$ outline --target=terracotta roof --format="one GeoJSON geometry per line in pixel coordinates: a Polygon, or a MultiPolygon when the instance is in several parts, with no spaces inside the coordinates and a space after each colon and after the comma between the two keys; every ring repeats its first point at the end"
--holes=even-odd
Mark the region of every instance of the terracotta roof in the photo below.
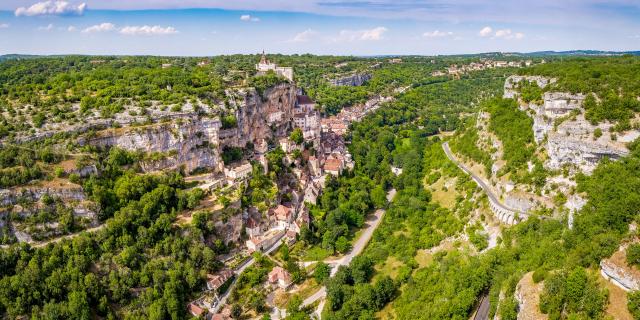
{"type": "Polygon", "coordinates": [[[191,303],[188,305],[188,309],[190,313],[194,316],[199,316],[203,314],[204,313],[204,309],[200,307],[193,303],[191,303]]]}
{"type": "Polygon", "coordinates": [[[284,269],[281,267],[277,266],[272,269],[268,276],[269,280],[269,282],[274,283],[278,281],[278,280],[282,280],[286,283],[292,282],[291,281],[291,275],[284,269]]]}
{"type": "Polygon", "coordinates": [[[227,280],[233,276],[233,272],[230,270],[223,270],[218,273],[214,275],[207,275],[208,280],[207,284],[214,289],[217,289],[221,287],[227,280]]]}
{"type": "Polygon", "coordinates": [[[290,208],[286,206],[282,205],[278,205],[274,211],[273,211],[275,215],[278,220],[289,220],[289,218],[293,212],[294,211],[290,208]]]}
{"type": "Polygon", "coordinates": [[[342,164],[340,160],[336,159],[328,159],[325,163],[324,165],[324,169],[328,171],[337,171],[341,170],[341,166],[342,164]]]}

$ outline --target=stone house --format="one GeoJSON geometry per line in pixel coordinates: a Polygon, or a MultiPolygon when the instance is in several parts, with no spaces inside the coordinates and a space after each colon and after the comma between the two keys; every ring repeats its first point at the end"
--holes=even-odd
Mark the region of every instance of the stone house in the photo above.
{"type": "Polygon", "coordinates": [[[226,269],[221,271],[214,275],[207,274],[207,281],[206,285],[208,290],[217,290],[221,288],[228,280],[232,278],[234,274],[231,270],[226,269]]]}
{"type": "Polygon", "coordinates": [[[275,209],[271,210],[270,214],[270,218],[275,224],[275,228],[283,230],[289,228],[290,224],[294,221],[294,209],[289,206],[282,205],[278,205],[275,209]]]}
{"type": "Polygon", "coordinates": [[[260,236],[262,233],[260,225],[253,217],[249,217],[245,225],[245,231],[247,235],[251,238],[258,236],[260,236]]]}
{"type": "Polygon", "coordinates": [[[195,317],[199,317],[203,315],[205,312],[205,310],[193,302],[189,303],[187,308],[190,314],[195,317]]]}
{"type": "Polygon", "coordinates": [[[272,246],[281,238],[284,233],[282,230],[272,230],[261,236],[253,237],[246,241],[246,246],[250,252],[261,251],[268,249],[272,246]]]}
{"type": "Polygon", "coordinates": [[[228,181],[231,183],[247,178],[252,172],[252,168],[251,164],[245,161],[241,164],[229,167],[229,168],[225,167],[224,172],[225,170],[225,175],[228,181]]]}
{"type": "Polygon", "coordinates": [[[272,285],[276,285],[281,288],[286,289],[292,284],[292,280],[291,276],[288,271],[287,271],[281,267],[277,266],[276,265],[268,275],[268,280],[272,285]]]}

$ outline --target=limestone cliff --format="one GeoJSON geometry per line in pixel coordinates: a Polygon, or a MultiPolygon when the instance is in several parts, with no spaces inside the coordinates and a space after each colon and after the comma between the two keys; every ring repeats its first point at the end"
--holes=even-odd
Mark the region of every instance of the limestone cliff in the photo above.
{"type": "Polygon", "coordinates": [[[218,118],[202,118],[192,117],[173,122],[155,124],[137,127],[128,127],[103,130],[94,137],[82,138],[78,141],[82,145],[87,144],[104,147],[109,146],[115,146],[128,150],[134,150],[157,154],[149,160],[143,161],[142,166],[144,170],[149,171],[169,168],[174,169],[183,165],[188,172],[200,167],[218,168],[221,162],[218,151],[218,131],[220,127],[220,122],[218,118]]]}
{"type": "Polygon", "coordinates": [[[356,73],[351,75],[329,80],[330,83],[334,86],[360,86],[372,78],[372,75],[367,73],[356,73]]]}
{"type": "MultiPolygon", "coordinates": [[[[609,132],[613,124],[606,122],[594,125],[585,119],[584,115],[585,111],[582,105],[586,95],[579,93],[575,94],[566,92],[545,92],[543,96],[543,103],[539,105],[533,103],[526,104],[520,100],[522,110],[528,110],[528,114],[533,118],[533,130],[535,141],[546,149],[548,157],[545,166],[551,169],[559,169],[568,164],[574,166],[582,172],[588,173],[594,170],[599,160],[606,157],[614,160],[629,154],[625,144],[640,134],[635,130],[619,133],[620,139],[609,132]],[[595,131],[599,131],[603,134],[598,136],[595,131]]],[[[503,98],[518,98],[517,83],[523,80],[534,82],[543,89],[556,80],[537,76],[510,76],[505,82],[503,98]]]]}
{"type": "Polygon", "coordinates": [[[600,262],[601,272],[603,276],[614,284],[626,291],[633,291],[640,290],[640,271],[634,266],[627,265],[626,260],[626,245],[622,245],[618,251],[613,254],[610,258],[604,259],[600,262]]]}
{"type": "Polygon", "coordinates": [[[236,109],[235,113],[237,121],[237,128],[221,130],[220,135],[220,146],[230,145],[243,147],[250,142],[257,146],[263,139],[266,140],[286,135],[288,131],[292,126],[293,112],[296,101],[296,87],[290,84],[281,84],[266,90],[261,97],[254,89],[242,90],[236,93],[233,101],[236,109]]]}
{"type": "Polygon", "coordinates": [[[95,135],[82,137],[78,141],[80,145],[91,145],[104,147],[115,146],[128,150],[141,151],[151,155],[140,163],[144,171],[153,171],[167,169],[175,169],[183,166],[187,172],[200,168],[206,168],[221,172],[224,166],[221,157],[222,147],[227,146],[245,147],[249,143],[257,145],[266,140],[285,135],[291,127],[296,96],[295,86],[288,84],[282,84],[266,90],[262,96],[252,88],[227,92],[231,99],[230,112],[236,113],[237,127],[222,129],[222,124],[218,117],[203,116],[195,113],[185,113],[179,118],[169,119],[165,122],[141,126],[128,126],[120,128],[113,128],[100,131],[95,135]]]}

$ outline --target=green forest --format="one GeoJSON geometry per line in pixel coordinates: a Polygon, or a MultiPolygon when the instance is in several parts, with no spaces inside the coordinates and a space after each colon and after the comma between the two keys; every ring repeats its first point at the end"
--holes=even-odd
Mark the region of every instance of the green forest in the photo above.
{"type": "MultiPolygon", "coordinates": [[[[239,275],[230,298],[233,319],[247,319],[250,315],[270,319],[264,284],[276,264],[290,272],[295,287],[312,280],[316,289],[327,288],[322,319],[469,319],[483,297],[490,301],[490,317],[513,320],[518,318],[517,284],[528,272],[543,287],[538,310],[552,319],[607,319],[610,294],[599,279],[599,263],[617,251],[621,243],[637,235],[629,226],[638,222],[640,199],[640,140],[627,144],[628,155],[616,160],[603,158],[592,173],[575,173],[575,192],[583,196],[587,203],[572,216],[571,228],[567,216],[556,219],[533,216],[513,226],[501,225],[492,239],[482,225],[491,219],[488,198],[474,181],[445,156],[442,145],[449,141],[454,152],[490,172],[495,160],[479,142],[482,129],[501,140],[505,165],[497,174],[541,189],[550,173],[542,167],[543,156],[536,153],[531,117],[513,99],[501,99],[505,79],[513,73],[557,77],[557,82],[545,88],[521,83],[524,102],[539,102],[544,91],[563,90],[585,94],[585,118],[593,123],[612,121],[612,131],[634,128],[640,107],[640,59],[636,57],[550,57],[546,63],[524,68],[500,68],[469,72],[458,77],[432,76],[430,72],[482,59],[474,56],[430,57],[403,57],[403,63],[391,64],[384,58],[268,55],[273,62],[295,68],[295,84],[316,101],[324,117],[383,93],[395,97],[376,111],[351,124],[345,138],[355,166],[336,177],[328,175],[316,205],[310,205],[311,225],[302,228],[294,246],[284,245],[274,254],[253,254],[254,264],[239,275]],[[385,210],[382,220],[362,253],[331,276],[331,267],[322,260],[348,254],[374,210],[385,210]],[[373,74],[363,86],[332,87],[327,79],[356,72],[373,74]],[[486,129],[478,127],[478,111],[488,114],[486,129]],[[389,202],[386,195],[394,189],[395,195],[389,202]]],[[[255,76],[254,65],[259,55],[235,55],[204,58],[156,57],[50,57],[0,61],[0,113],[9,115],[0,120],[0,188],[9,189],[35,182],[54,183],[64,178],[78,185],[97,208],[98,229],[39,247],[3,238],[0,253],[0,316],[11,319],[190,319],[185,306],[200,295],[209,275],[221,270],[235,244],[227,244],[215,228],[214,218],[227,223],[230,210],[238,213],[252,206],[264,211],[294,197],[288,185],[282,195],[279,187],[315,150],[298,151],[289,163],[282,148],[270,146],[265,156],[268,172],[252,158],[252,177],[236,190],[226,191],[220,198],[221,214],[196,210],[209,194],[189,183],[183,168],[145,173],[140,161],[153,155],[116,148],[79,147],[64,133],[21,143],[13,140],[17,132],[34,132],[45,124],[69,120],[81,121],[93,111],[108,119],[130,104],[145,107],[158,103],[168,106],[197,100],[230,106],[225,89],[253,87],[260,94],[288,80],[271,73],[255,76]],[[96,166],[96,174],[66,174],[60,165],[71,158],[96,166]],[[178,221],[185,212],[194,212],[188,222],[178,221]]],[[[81,229],[56,198],[40,200],[50,205],[39,213],[58,217],[68,233],[81,229]]],[[[301,309],[302,299],[298,292],[287,301],[287,319],[308,319],[316,305],[301,309]]],[[[219,155],[225,165],[245,160],[253,147],[225,146],[219,155]]],[[[640,292],[629,292],[627,310],[636,319],[640,319],[640,292]]],[[[626,263],[640,267],[640,245],[634,243],[627,248],[626,263]]],[[[237,128],[239,120],[231,112],[222,114],[221,129],[237,128]]],[[[286,134],[299,145],[304,139],[301,129],[286,134]]]]}

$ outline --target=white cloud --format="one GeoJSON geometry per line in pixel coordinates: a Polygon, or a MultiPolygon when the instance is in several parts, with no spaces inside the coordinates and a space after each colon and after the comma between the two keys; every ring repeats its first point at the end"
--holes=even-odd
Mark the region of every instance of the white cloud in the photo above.
{"type": "Polygon", "coordinates": [[[429,32],[425,32],[423,35],[423,37],[429,38],[433,38],[444,37],[453,35],[453,32],[448,32],[436,30],[429,32]]]}
{"type": "Polygon", "coordinates": [[[250,15],[241,15],[240,18],[240,20],[244,21],[253,22],[258,22],[261,20],[257,17],[253,17],[250,15]]]}
{"type": "Polygon", "coordinates": [[[330,39],[335,42],[344,41],[348,41],[350,42],[359,40],[366,41],[375,41],[382,40],[384,33],[388,31],[388,29],[384,27],[377,27],[372,29],[358,30],[341,30],[337,37],[330,39]]]}
{"type": "Polygon", "coordinates": [[[86,3],[82,3],[77,5],[72,4],[66,1],[46,1],[40,2],[34,4],[29,7],[20,7],[15,10],[15,16],[45,16],[68,15],[83,15],[86,8],[86,3]]]}
{"type": "Polygon", "coordinates": [[[77,30],[77,28],[75,26],[71,25],[67,27],[67,31],[72,32],[78,31],[77,30]]]}
{"type": "Polygon", "coordinates": [[[295,35],[290,41],[293,42],[307,42],[309,41],[319,33],[311,29],[308,29],[295,35]]]}
{"type": "Polygon", "coordinates": [[[0,23],[0,29],[10,28],[9,27],[11,26],[7,23],[0,23]]]}
{"type": "Polygon", "coordinates": [[[515,39],[519,40],[520,39],[524,38],[524,34],[519,32],[514,33],[511,29],[502,29],[496,31],[494,37],[508,40],[515,39]]]}
{"type": "Polygon", "coordinates": [[[51,31],[54,27],[54,25],[52,24],[48,24],[47,26],[44,26],[38,27],[39,32],[40,31],[51,31]]]}
{"type": "Polygon", "coordinates": [[[115,30],[115,26],[114,24],[105,22],[100,24],[91,26],[82,30],[83,33],[87,33],[106,32],[115,30]]]}
{"type": "Polygon", "coordinates": [[[491,34],[493,30],[491,27],[487,26],[486,26],[479,31],[479,35],[482,37],[486,37],[490,35],[492,35],[491,34]]]}
{"type": "Polygon", "coordinates": [[[167,35],[176,34],[180,32],[174,28],[170,26],[166,27],[157,26],[151,26],[145,25],[143,26],[126,26],[120,29],[120,34],[131,35],[167,35]]]}

